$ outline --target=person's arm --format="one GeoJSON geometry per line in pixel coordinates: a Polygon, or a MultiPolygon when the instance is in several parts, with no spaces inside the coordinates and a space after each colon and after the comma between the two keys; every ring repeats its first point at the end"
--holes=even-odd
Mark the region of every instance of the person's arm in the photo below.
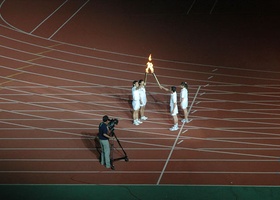
{"type": "Polygon", "coordinates": [[[175,109],[175,108],[177,105],[177,97],[176,99],[173,95],[172,99],[173,97],[173,106],[172,115],[174,113],[175,109]]]}
{"type": "Polygon", "coordinates": [[[139,95],[140,105],[142,105],[142,101],[143,97],[144,94],[142,89],[139,90],[139,95]]]}
{"type": "MultiPolygon", "coordinates": [[[[110,131],[109,129],[108,126],[106,126],[107,132],[105,132],[103,134],[104,137],[108,138],[108,139],[112,139],[113,137],[110,136],[109,134],[110,134],[110,131]]],[[[104,131],[105,131],[105,130],[104,131]]]]}
{"type": "Polygon", "coordinates": [[[133,100],[136,101],[139,97],[140,99],[140,94],[139,89],[135,89],[133,92],[133,100]]]}
{"type": "Polygon", "coordinates": [[[112,137],[106,133],[104,133],[103,136],[107,137],[109,139],[113,139],[113,137],[112,137]]]}
{"type": "Polygon", "coordinates": [[[184,101],[184,97],[181,97],[180,100],[180,102],[183,102],[184,101]]]}
{"type": "Polygon", "coordinates": [[[183,89],[180,95],[180,102],[183,102],[185,98],[184,98],[186,95],[186,93],[183,89]]]}
{"type": "Polygon", "coordinates": [[[161,85],[160,84],[160,89],[164,89],[166,91],[170,91],[170,90],[161,85]]]}

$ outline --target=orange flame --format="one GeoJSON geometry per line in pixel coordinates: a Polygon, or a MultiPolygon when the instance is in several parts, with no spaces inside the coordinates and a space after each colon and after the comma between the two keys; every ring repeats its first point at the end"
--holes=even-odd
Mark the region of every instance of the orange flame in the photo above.
{"type": "Polygon", "coordinates": [[[153,65],[151,61],[152,61],[151,54],[150,54],[148,59],[149,61],[147,63],[146,73],[149,73],[149,69],[151,73],[154,73],[154,70],[153,65]]]}

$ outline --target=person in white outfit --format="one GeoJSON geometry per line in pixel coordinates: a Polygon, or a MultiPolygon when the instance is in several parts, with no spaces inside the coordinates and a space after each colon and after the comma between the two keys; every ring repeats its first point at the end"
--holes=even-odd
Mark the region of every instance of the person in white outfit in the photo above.
{"type": "Polygon", "coordinates": [[[180,120],[184,123],[188,123],[189,122],[188,117],[188,109],[187,111],[188,103],[188,84],[186,82],[182,82],[181,84],[181,88],[180,97],[181,107],[184,113],[184,119],[180,120]]]}
{"type": "Polygon", "coordinates": [[[138,118],[139,116],[140,103],[140,99],[139,86],[138,81],[133,81],[132,94],[132,100],[133,116],[133,123],[134,125],[138,125],[142,123],[138,118]]]}
{"type": "Polygon", "coordinates": [[[144,80],[140,79],[142,80],[139,80],[139,84],[140,100],[140,119],[142,120],[146,120],[149,118],[144,115],[145,111],[145,107],[147,102],[146,91],[145,87],[146,83],[145,84],[144,80]]]}
{"type": "Polygon", "coordinates": [[[174,86],[171,87],[170,90],[162,86],[160,86],[160,88],[166,90],[164,91],[169,91],[171,92],[170,97],[170,111],[172,118],[173,116],[174,126],[170,128],[170,131],[175,131],[179,129],[178,126],[178,119],[177,115],[178,113],[177,96],[176,87],[174,86]]]}

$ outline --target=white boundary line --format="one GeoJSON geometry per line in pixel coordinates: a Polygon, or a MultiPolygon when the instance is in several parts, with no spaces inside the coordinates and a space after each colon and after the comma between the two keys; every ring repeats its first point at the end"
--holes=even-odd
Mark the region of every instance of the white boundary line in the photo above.
{"type": "MultiPolygon", "coordinates": [[[[82,162],[96,162],[100,159],[86,158],[38,158],[11,158],[13,159],[7,158],[2,158],[1,160],[0,158],[0,162],[24,162],[28,161],[33,162],[82,162]]],[[[277,162],[280,160],[274,159],[171,159],[172,162],[249,162],[277,162]]],[[[163,159],[154,158],[146,159],[139,159],[135,158],[137,159],[129,159],[129,161],[136,162],[163,162],[167,160],[163,159]]]]}
{"type": "Polygon", "coordinates": [[[69,1],[67,0],[65,1],[55,10],[46,18],[32,30],[30,33],[31,34],[37,29],[47,20],[53,15],[64,5],[69,1]]]}
{"type": "MultiPolygon", "coordinates": [[[[74,64],[93,67],[98,68],[106,68],[106,67],[94,65],[73,61],[51,57],[44,55],[36,53],[26,52],[28,51],[21,50],[14,48],[1,45],[0,46],[0,47],[18,52],[27,54],[37,56],[40,58],[44,58],[74,64]]],[[[110,62],[131,65],[137,67],[142,66],[141,64],[135,63],[126,62],[115,60],[108,59],[97,57],[84,55],[76,53],[73,53],[61,50],[51,48],[41,47],[43,46],[34,45],[48,50],[51,50],[55,52],[59,52],[69,54],[75,56],[84,57],[93,59],[104,60],[110,62]]],[[[232,77],[248,79],[262,80],[269,81],[278,81],[280,80],[276,78],[274,79],[270,77],[270,78],[247,76],[235,75],[231,74],[214,74],[217,76],[228,77],[232,77]]],[[[185,72],[203,74],[210,75],[213,73],[208,72],[204,72],[191,70],[187,70],[168,68],[157,66],[158,69],[173,71],[178,71],[185,72]]],[[[28,61],[19,60],[15,58],[4,56],[2,56],[3,58],[20,61],[21,62],[26,62],[28,61]]],[[[209,79],[208,80],[197,80],[195,81],[207,82],[208,84],[209,79]]],[[[211,83],[225,83],[223,82],[217,82],[211,81],[211,83]]],[[[228,85],[231,85],[236,83],[228,83],[228,85]]],[[[116,69],[108,68],[107,66],[107,69],[115,70],[116,69]]],[[[167,76],[163,76],[162,74],[162,77],[169,77],[167,76]]],[[[35,63],[32,64],[36,65],[35,63]]],[[[133,72],[133,70],[130,71],[133,72]]],[[[188,79],[191,80],[193,79],[188,79]]],[[[250,86],[252,85],[247,85],[250,86]]]]}
{"type": "MultiPolygon", "coordinates": [[[[192,63],[188,62],[176,61],[161,59],[153,59],[163,62],[168,62],[177,64],[190,65],[205,67],[209,67],[217,69],[218,68],[226,69],[230,69],[244,71],[256,72],[267,73],[276,73],[276,74],[280,73],[280,72],[276,71],[257,70],[251,69],[241,68],[231,67],[212,65],[206,64],[192,63]]],[[[120,53],[107,51],[94,48],[91,48],[77,45],[68,43],[60,42],[61,41],[51,40],[54,42],[58,42],[56,43],[84,49],[92,51],[96,51],[105,53],[114,54],[118,55],[123,56],[138,58],[145,59],[144,57],[127,54],[122,54],[120,53]]],[[[32,46],[40,47],[46,49],[61,52],[78,55],[80,56],[87,57],[91,57],[95,58],[93,56],[89,56],[81,54],[70,52],[65,51],[48,47],[44,46],[36,45],[36,44],[18,40],[17,39],[6,36],[0,34],[0,36],[5,38],[11,40],[22,43],[31,45],[32,46]]],[[[46,38],[39,37],[35,35],[31,35],[37,38],[42,38],[40,39],[46,40],[46,38]]],[[[167,68],[159,68],[162,69],[167,69],[171,70],[173,69],[167,68]]],[[[103,58],[99,58],[95,57],[97,59],[101,59],[103,58]]],[[[0,26],[1,28],[1,23],[0,26]]]]}
{"type": "Polygon", "coordinates": [[[197,0],[193,0],[193,1],[190,7],[187,12],[187,16],[189,14],[196,1],[197,0]]]}
{"type": "Polygon", "coordinates": [[[62,26],[61,26],[48,38],[49,40],[62,28],[77,14],[89,1],[90,0],[87,0],[73,15],[66,21],[65,22],[62,26]]]}
{"type": "MultiPolygon", "coordinates": [[[[265,175],[277,175],[280,173],[277,171],[273,171],[269,172],[265,171],[254,171],[256,172],[250,171],[167,171],[166,174],[246,174],[265,175]]],[[[20,173],[23,174],[100,174],[100,170],[93,171],[70,171],[72,170],[65,171],[67,170],[61,171],[54,171],[56,170],[50,171],[38,171],[40,170],[32,171],[33,170],[27,171],[28,170],[22,171],[18,171],[16,170],[12,171],[8,170],[10,171],[0,171],[0,174],[16,174],[20,173]]],[[[102,174],[158,174],[161,172],[159,171],[116,171],[112,170],[110,171],[102,171],[102,174]]],[[[177,191],[172,191],[175,192],[177,191]]]]}
{"type": "Polygon", "coordinates": [[[209,14],[211,15],[213,12],[218,1],[219,0],[215,0],[215,1],[211,9],[209,14]]]}
{"type": "MultiPolygon", "coordinates": [[[[172,148],[166,161],[164,166],[162,170],[159,178],[157,182],[157,185],[159,185],[163,175],[165,171],[171,157],[171,155],[172,155],[176,145],[178,142],[178,140],[182,132],[182,130],[184,126],[185,123],[182,124],[184,125],[182,125],[178,134],[175,140],[172,148]]],[[[189,111],[189,113],[193,105],[198,93],[200,89],[200,85],[197,90],[194,98],[190,107],[189,111]]]]}
{"type": "MultiPolygon", "coordinates": [[[[177,61],[160,59],[153,59],[155,60],[173,63],[181,64],[185,64],[199,66],[205,66],[215,68],[213,69],[220,68],[233,69],[247,71],[254,71],[261,72],[266,73],[264,72],[273,73],[280,73],[280,72],[276,71],[255,70],[251,69],[241,68],[230,67],[222,66],[217,66],[208,64],[194,63],[177,61]]],[[[117,55],[126,56],[137,58],[145,58],[145,57],[128,54],[115,52],[105,50],[101,49],[87,47],[69,43],[59,41],[55,40],[51,40],[51,41],[66,45],[73,46],[71,47],[76,47],[91,50],[106,53],[117,55]]],[[[11,25],[7,22],[5,21],[0,12],[0,17],[4,22],[10,26],[8,27],[0,24],[0,26],[15,31],[15,30],[21,33],[25,34],[30,35],[30,34],[23,31],[14,27],[11,25]],[[13,29],[11,28],[9,27],[12,27],[13,27],[13,29]]],[[[42,37],[35,35],[31,35],[34,37],[39,38],[45,40],[47,40],[47,38],[42,37]]],[[[4,0],[0,6],[0,10],[1,9],[3,4],[4,4],[5,0],[4,0]]],[[[196,0],[194,0],[195,3],[196,0]]]]}

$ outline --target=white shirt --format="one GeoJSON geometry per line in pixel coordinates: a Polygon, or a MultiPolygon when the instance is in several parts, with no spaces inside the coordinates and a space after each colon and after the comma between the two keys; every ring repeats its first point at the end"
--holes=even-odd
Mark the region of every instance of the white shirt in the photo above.
{"type": "Polygon", "coordinates": [[[140,87],[139,89],[140,95],[140,99],[141,97],[142,102],[146,102],[146,92],[145,87],[140,87]]]}
{"type": "Polygon", "coordinates": [[[175,103],[177,103],[177,94],[178,93],[174,92],[170,95],[170,105],[171,107],[174,106],[175,103]]]}
{"type": "Polygon", "coordinates": [[[188,90],[186,88],[182,88],[181,91],[180,95],[180,99],[181,103],[183,100],[184,102],[188,101],[188,90]]]}
{"type": "Polygon", "coordinates": [[[132,92],[132,95],[133,101],[140,101],[140,94],[139,90],[135,88],[132,92]]]}

